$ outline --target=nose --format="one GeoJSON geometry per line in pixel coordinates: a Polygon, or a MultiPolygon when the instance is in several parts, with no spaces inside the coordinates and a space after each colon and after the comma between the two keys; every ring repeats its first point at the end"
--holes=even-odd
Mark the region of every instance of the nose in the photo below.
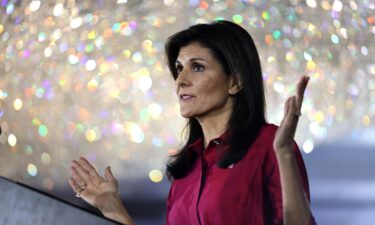
{"type": "Polygon", "coordinates": [[[188,75],[188,71],[185,70],[187,69],[183,69],[178,75],[175,81],[177,88],[178,89],[182,87],[190,86],[191,84],[191,82],[188,75]]]}

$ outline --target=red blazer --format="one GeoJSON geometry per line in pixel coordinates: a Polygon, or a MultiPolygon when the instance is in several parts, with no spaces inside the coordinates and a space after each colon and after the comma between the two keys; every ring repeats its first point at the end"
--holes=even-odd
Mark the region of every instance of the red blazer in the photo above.
{"type": "MultiPolygon", "coordinates": [[[[189,151],[196,151],[199,156],[195,162],[191,170],[186,177],[174,180],[171,187],[167,202],[167,225],[283,225],[282,197],[279,173],[276,156],[273,147],[274,136],[277,129],[276,125],[271,125],[267,124],[262,128],[258,137],[245,156],[238,162],[224,169],[217,166],[217,162],[222,151],[225,147],[226,136],[225,134],[218,138],[211,141],[207,146],[205,154],[203,154],[203,143],[201,139],[189,146],[189,151]]],[[[309,191],[307,175],[303,160],[296,144],[295,154],[306,194],[309,200],[309,191]]]]}

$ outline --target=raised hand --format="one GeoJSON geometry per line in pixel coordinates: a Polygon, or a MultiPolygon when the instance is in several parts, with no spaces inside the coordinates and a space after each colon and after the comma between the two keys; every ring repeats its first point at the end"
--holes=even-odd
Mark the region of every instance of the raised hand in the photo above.
{"type": "Polygon", "coordinates": [[[299,80],[297,86],[296,95],[288,98],[285,105],[284,117],[276,133],[274,141],[273,146],[277,154],[288,154],[292,153],[294,142],[294,137],[296,130],[299,118],[301,114],[301,109],[304,93],[310,77],[304,76],[299,80]]]}
{"type": "Polygon", "coordinates": [[[105,216],[109,218],[125,224],[134,224],[133,220],[130,217],[122,204],[118,191],[118,182],[114,177],[109,167],[106,168],[104,177],[101,177],[95,169],[85,158],[81,157],[78,161],[73,160],[70,169],[71,176],[69,179],[69,184],[76,193],[76,196],[81,198],[91,205],[99,209],[105,216]]]}
{"type": "Polygon", "coordinates": [[[314,224],[310,209],[308,200],[305,194],[294,152],[294,137],[301,112],[300,113],[304,93],[309,80],[309,77],[304,76],[298,81],[296,95],[289,98],[288,99],[285,104],[285,108],[284,117],[276,133],[273,145],[278,163],[281,181],[283,205],[284,225],[307,225],[314,224]]]}
{"type": "Polygon", "coordinates": [[[71,176],[69,179],[69,183],[73,189],[77,193],[77,197],[80,197],[88,203],[93,206],[98,208],[104,203],[102,203],[108,195],[116,195],[118,192],[117,180],[113,176],[109,167],[106,168],[105,173],[105,178],[101,177],[97,172],[93,166],[84,158],[80,158],[79,161],[73,160],[70,170],[71,176]]]}

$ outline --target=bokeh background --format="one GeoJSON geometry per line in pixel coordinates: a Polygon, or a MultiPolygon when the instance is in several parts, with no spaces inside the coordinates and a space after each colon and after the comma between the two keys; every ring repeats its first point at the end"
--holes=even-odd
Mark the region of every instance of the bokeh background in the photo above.
{"type": "Polygon", "coordinates": [[[164,174],[166,160],[181,144],[181,136],[185,121],[180,116],[173,81],[165,64],[164,43],[168,36],[191,25],[223,19],[233,21],[248,30],[255,40],[261,59],[266,90],[268,122],[277,124],[282,120],[284,101],[295,92],[295,83],[301,75],[308,74],[311,78],[305,98],[296,139],[304,155],[310,178],[313,211],[319,224],[368,224],[375,219],[375,185],[374,181],[375,139],[374,119],[375,107],[375,0],[321,0],[148,0],[43,0],[0,0],[0,124],[2,131],[0,138],[0,175],[80,205],[88,206],[75,198],[67,183],[70,161],[84,155],[102,172],[109,164],[120,182],[121,193],[126,205],[140,224],[163,224],[165,216],[165,199],[170,185],[164,174]]]}

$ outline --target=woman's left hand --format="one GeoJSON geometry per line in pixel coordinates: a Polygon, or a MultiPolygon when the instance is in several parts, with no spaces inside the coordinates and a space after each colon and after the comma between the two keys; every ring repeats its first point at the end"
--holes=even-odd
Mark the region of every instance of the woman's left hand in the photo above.
{"type": "Polygon", "coordinates": [[[294,137],[296,130],[299,118],[301,114],[301,109],[304,93],[310,77],[304,76],[300,78],[300,79],[297,85],[296,95],[289,97],[285,103],[284,117],[276,133],[273,145],[277,155],[287,155],[291,154],[294,147],[294,137]]]}

